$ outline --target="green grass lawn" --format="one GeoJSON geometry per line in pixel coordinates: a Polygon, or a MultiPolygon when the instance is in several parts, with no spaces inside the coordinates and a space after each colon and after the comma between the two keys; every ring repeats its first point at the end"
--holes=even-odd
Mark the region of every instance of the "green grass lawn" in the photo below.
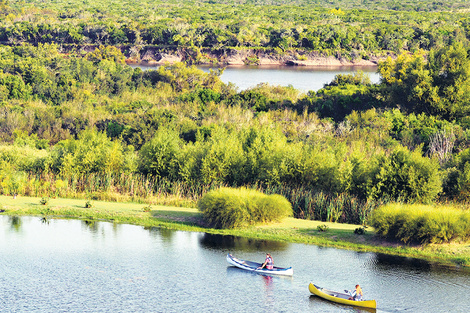
{"type": "Polygon", "coordinates": [[[361,251],[377,252],[396,255],[426,259],[430,261],[444,264],[470,266],[470,243],[459,243],[424,245],[404,245],[400,243],[388,242],[376,237],[373,228],[366,228],[364,234],[358,235],[353,232],[361,225],[344,224],[286,218],[281,222],[235,229],[214,229],[207,226],[201,214],[197,209],[157,205],[151,206],[147,204],[97,201],[91,201],[92,207],[85,208],[86,200],[56,198],[58,199],[49,199],[46,205],[41,204],[41,198],[19,196],[15,199],[10,196],[0,196],[0,214],[9,215],[29,215],[46,216],[50,218],[75,218],[89,220],[98,220],[146,226],[161,227],[186,231],[197,231],[218,234],[233,235],[248,238],[312,244],[361,251]],[[325,231],[317,230],[319,225],[325,225],[329,228],[325,231]]]}

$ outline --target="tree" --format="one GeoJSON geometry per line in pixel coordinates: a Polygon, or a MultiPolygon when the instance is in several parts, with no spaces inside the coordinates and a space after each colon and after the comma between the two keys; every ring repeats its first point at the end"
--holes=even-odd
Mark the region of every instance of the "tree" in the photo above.
{"type": "Polygon", "coordinates": [[[461,43],[457,43],[451,46],[442,48],[436,51],[431,51],[427,63],[424,56],[424,52],[420,51],[412,55],[405,53],[401,54],[395,61],[390,58],[379,64],[379,72],[382,76],[383,88],[383,93],[388,96],[389,103],[400,106],[409,112],[426,113],[440,116],[447,119],[460,118],[466,116],[470,111],[470,61],[468,53],[461,43]]]}
{"type": "Polygon", "coordinates": [[[175,178],[177,171],[176,164],[183,143],[176,131],[162,128],[158,130],[152,140],[143,145],[138,155],[139,157],[139,171],[146,175],[149,174],[159,178],[175,178]]]}
{"type": "Polygon", "coordinates": [[[32,95],[32,89],[30,85],[26,85],[21,76],[19,75],[15,75],[7,73],[3,73],[0,69],[0,101],[4,100],[13,99],[21,99],[25,100],[29,99],[32,95]]]}
{"type": "Polygon", "coordinates": [[[443,116],[449,118],[462,117],[467,116],[470,112],[470,57],[468,52],[462,43],[458,42],[450,46],[442,48],[436,51],[432,50],[429,56],[429,66],[433,80],[433,85],[438,87],[438,93],[441,103],[431,103],[436,111],[442,111],[443,116]]]}
{"type": "Polygon", "coordinates": [[[105,133],[99,132],[95,130],[87,130],[79,134],[79,139],[70,139],[59,142],[52,150],[52,170],[65,176],[76,174],[87,174],[91,173],[108,174],[116,174],[129,171],[128,165],[124,147],[119,141],[112,141],[107,137],[105,133]]]}
{"type": "Polygon", "coordinates": [[[125,64],[125,57],[119,49],[113,46],[106,46],[100,45],[99,48],[94,48],[96,49],[92,52],[91,52],[86,55],[86,59],[91,61],[96,64],[103,60],[106,60],[114,62],[118,64],[125,64]]]}
{"type": "Polygon", "coordinates": [[[406,148],[399,147],[394,150],[390,156],[383,156],[378,158],[377,166],[373,172],[372,181],[368,194],[368,198],[376,199],[385,198],[396,200],[400,199],[409,202],[429,202],[434,200],[442,190],[440,177],[438,172],[439,166],[436,160],[426,158],[421,156],[421,151],[418,149],[413,152],[409,152],[406,148]]]}

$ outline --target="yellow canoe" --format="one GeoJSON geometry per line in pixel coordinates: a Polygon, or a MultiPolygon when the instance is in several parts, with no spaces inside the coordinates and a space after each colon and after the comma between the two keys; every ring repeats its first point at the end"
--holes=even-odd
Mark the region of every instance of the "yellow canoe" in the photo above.
{"type": "Polygon", "coordinates": [[[368,308],[376,309],[376,300],[367,300],[361,301],[349,300],[350,295],[325,289],[310,283],[309,286],[309,291],[313,294],[324,299],[334,302],[349,305],[361,307],[368,308]]]}

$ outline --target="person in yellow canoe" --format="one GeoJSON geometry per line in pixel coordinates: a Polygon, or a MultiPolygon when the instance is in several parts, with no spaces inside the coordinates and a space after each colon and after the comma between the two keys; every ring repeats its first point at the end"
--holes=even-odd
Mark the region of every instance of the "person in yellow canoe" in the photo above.
{"type": "Polygon", "coordinates": [[[256,269],[261,269],[265,267],[267,268],[265,269],[273,269],[274,265],[273,260],[270,254],[271,253],[266,253],[266,258],[264,263],[259,267],[256,269]]]}
{"type": "Polygon", "coordinates": [[[351,294],[350,292],[351,298],[350,296],[349,300],[362,301],[363,301],[363,293],[362,289],[358,283],[355,287],[355,289],[351,294]]]}

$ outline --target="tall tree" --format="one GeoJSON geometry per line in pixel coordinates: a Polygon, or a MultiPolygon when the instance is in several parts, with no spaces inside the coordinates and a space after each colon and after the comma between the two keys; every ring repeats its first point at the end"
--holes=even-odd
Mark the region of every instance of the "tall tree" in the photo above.
{"type": "Polygon", "coordinates": [[[470,112],[470,62],[467,50],[460,42],[436,51],[431,51],[427,63],[422,50],[412,55],[405,53],[401,54],[395,61],[390,58],[379,65],[379,72],[382,76],[384,91],[391,105],[399,106],[411,112],[426,113],[440,116],[447,119],[453,119],[465,116],[470,112]]]}

